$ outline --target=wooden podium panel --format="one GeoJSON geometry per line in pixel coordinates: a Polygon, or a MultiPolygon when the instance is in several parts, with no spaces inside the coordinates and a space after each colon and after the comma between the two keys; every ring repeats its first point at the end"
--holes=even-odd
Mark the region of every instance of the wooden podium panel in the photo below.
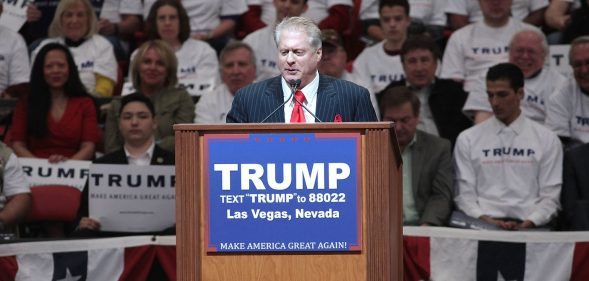
{"type": "Polygon", "coordinates": [[[177,280],[222,281],[368,281],[377,281],[402,280],[402,201],[400,153],[397,145],[392,123],[383,122],[379,123],[368,123],[275,124],[234,124],[212,125],[180,124],[174,126],[176,133],[176,170],[177,280]],[[361,252],[257,253],[207,253],[204,239],[206,226],[205,211],[204,171],[202,167],[204,148],[204,135],[213,134],[288,133],[336,133],[361,133],[361,140],[362,248],[361,252]]]}

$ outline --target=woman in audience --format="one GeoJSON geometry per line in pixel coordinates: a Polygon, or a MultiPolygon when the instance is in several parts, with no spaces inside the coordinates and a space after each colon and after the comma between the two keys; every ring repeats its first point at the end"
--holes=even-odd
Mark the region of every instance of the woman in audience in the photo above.
{"type": "Polygon", "coordinates": [[[51,42],[57,42],[66,45],[70,50],[73,56],[77,66],[81,80],[90,94],[97,96],[111,96],[117,79],[117,64],[112,45],[103,37],[96,34],[97,19],[89,0],[61,0],[57,6],[55,15],[49,27],[49,38],[41,42],[40,46],[32,52],[33,62],[38,50],[44,45],[51,42]]]}
{"type": "MultiPolygon", "coordinates": [[[[152,6],[146,24],[147,35],[149,40],[153,40],[160,39],[166,42],[174,51],[178,61],[178,67],[177,74],[179,82],[187,87],[188,91],[192,88],[207,84],[211,87],[218,80],[219,72],[218,62],[215,50],[207,43],[196,39],[190,38],[190,30],[189,19],[184,8],[180,2],[176,0],[158,0],[152,6]]],[[[135,57],[136,51],[132,56],[135,57]]]]}
{"type": "MultiPolygon", "coordinates": [[[[161,40],[152,40],[145,43],[137,50],[136,55],[131,63],[131,80],[136,91],[148,96],[154,103],[158,125],[155,135],[156,143],[166,150],[174,151],[174,136],[173,125],[177,123],[192,123],[194,116],[194,103],[188,93],[182,88],[177,87],[177,67],[178,63],[174,53],[167,43],[161,40]]],[[[123,143],[118,128],[120,98],[114,98],[107,113],[105,140],[105,152],[108,153],[121,148],[123,143]]]]}
{"type": "MultiPolygon", "coordinates": [[[[206,41],[218,52],[227,44],[232,35],[241,14],[247,11],[247,5],[245,0],[222,0],[218,1],[208,0],[181,0],[182,5],[185,9],[190,20],[191,32],[191,37],[201,40],[206,41]]],[[[151,11],[151,7],[157,1],[153,0],[143,0],[143,8],[144,16],[149,17],[147,11],[151,11]]]]}
{"type": "Polygon", "coordinates": [[[59,162],[67,159],[80,160],[91,160],[100,137],[97,123],[96,108],[93,100],[80,80],[74,60],[67,47],[57,43],[49,43],[41,48],[32,67],[30,82],[30,94],[21,98],[17,104],[13,115],[11,133],[13,150],[20,157],[48,158],[50,162],[59,162]]]}

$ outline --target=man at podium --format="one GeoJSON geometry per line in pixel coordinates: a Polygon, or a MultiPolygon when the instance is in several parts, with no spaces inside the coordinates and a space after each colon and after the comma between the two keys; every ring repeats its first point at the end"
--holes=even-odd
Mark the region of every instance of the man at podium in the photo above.
{"type": "Polygon", "coordinates": [[[304,123],[327,122],[363,122],[378,121],[371,103],[368,90],[353,83],[318,74],[318,66],[322,53],[321,32],[315,23],[308,19],[301,17],[291,17],[283,20],[275,29],[275,40],[278,47],[278,65],[281,75],[248,86],[239,90],[236,94],[230,111],[227,116],[226,123],[304,123]]]}

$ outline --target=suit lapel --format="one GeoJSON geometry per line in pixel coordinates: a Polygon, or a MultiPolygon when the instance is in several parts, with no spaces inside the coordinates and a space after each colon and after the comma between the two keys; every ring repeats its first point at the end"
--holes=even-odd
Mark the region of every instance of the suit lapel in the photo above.
{"type": "Polygon", "coordinates": [[[119,150],[112,156],[114,156],[114,160],[115,164],[128,164],[128,161],[124,148],[123,148],[119,150]]]}
{"type": "MultiPolygon", "coordinates": [[[[280,106],[284,101],[284,97],[282,89],[281,80],[281,76],[270,79],[264,93],[267,97],[267,107],[262,111],[266,115],[261,118],[264,118],[274,110],[280,106]]],[[[268,118],[267,123],[285,123],[284,107],[278,110],[268,118]]]]}
{"type": "Polygon", "coordinates": [[[338,108],[335,89],[329,84],[334,81],[332,80],[321,75],[319,77],[319,85],[317,93],[317,100],[316,111],[315,113],[320,120],[324,122],[333,122],[334,117],[337,113],[335,112],[335,108],[338,108]]]}

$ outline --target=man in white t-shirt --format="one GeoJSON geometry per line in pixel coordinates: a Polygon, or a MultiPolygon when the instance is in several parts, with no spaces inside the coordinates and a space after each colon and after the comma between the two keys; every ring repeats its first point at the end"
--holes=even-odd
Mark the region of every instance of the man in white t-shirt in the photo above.
{"type": "MultiPolygon", "coordinates": [[[[26,92],[30,76],[30,67],[26,44],[23,38],[17,33],[6,27],[0,25],[0,48],[0,96],[5,97],[9,96],[18,97],[22,92],[26,92]]],[[[2,2],[0,2],[0,17],[2,13],[2,2]]]]}
{"type": "Polygon", "coordinates": [[[256,58],[251,47],[244,43],[238,41],[234,41],[226,46],[220,54],[220,71],[222,83],[216,86],[214,90],[203,95],[195,106],[195,123],[225,123],[227,114],[231,108],[235,93],[240,89],[250,84],[255,80],[256,68],[256,58]]]}
{"type": "Polygon", "coordinates": [[[468,216],[482,221],[497,229],[520,229],[544,227],[555,217],[560,205],[559,200],[562,181],[562,168],[563,152],[558,137],[547,128],[525,117],[520,108],[520,102],[524,95],[524,77],[522,72],[515,64],[501,63],[490,68],[486,77],[488,97],[495,116],[463,132],[458,137],[454,153],[456,172],[456,186],[457,193],[454,200],[459,210],[468,216]]]}
{"type": "Polygon", "coordinates": [[[0,233],[8,232],[26,216],[31,206],[31,201],[30,190],[17,157],[5,144],[0,142],[0,175],[2,180],[0,183],[0,233]]]}
{"type": "Polygon", "coordinates": [[[498,63],[508,61],[508,46],[511,39],[515,33],[525,27],[534,28],[534,27],[510,16],[511,6],[511,0],[478,0],[480,4],[484,19],[481,21],[470,24],[454,32],[450,38],[444,53],[443,62],[440,75],[442,78],[453,79],[460,82],[464,82],[464,90],[468,92],[472,91],[477,80],[489,67],[498,63]]]}
{"type": "MultiPolygon", "coordinates": [[[[256,80],[261,81],[281,74],[277,66],[277,47],[274,38],[274,30],[275,24],[267,26],[252,33],[244,38],[243,42],[249,45],[255,52],[257,71],[256,80]]],[[[276,17],[277,23],[281,21],[286,17],[300,16],[308,8],[307,4],[307,0],[274,0],[274,6],[276,9],[276,17]]]]}
{"type": "MultiPolygon", "coordinates": [[[[408,0],[410,7],[410,14],[411,21],[417,24],[423,24],[430,35],[437,41],[443,36],[443,31],[446,25],[446,15],[444,10],[447,5],[446,3],[454,0],[408,0]]],[[[384,40],[384,35],[379,22],[379,13],[378,9],[379,5],[379,1],[375,0],[362,0],[359,16],[363,25],[364,31],[370,40],[379,41],[384,40]]]]}
{"type": "MultiPolygon", "coordinates": [[[[448,15],[449,26],[455,30],[465,26],[469,23],[471,23],[482,20],[483,16],[478,1],[468,0],[453,0],[448,2],[448,4],[445,9],[445,10],[448,15]]],[[[541,26],[544,22],[544,13],[550,1],[547,0],[513,0],[511,7],[511,15],[515,18],[536,26],[541,26]]]]}
{"type": "Polygon", "coordinates": [[[589,36],[583,36],[573,40],[569,53],[569,63],[573,69],[574,79],[567,79],[566,83],[559,87],[551,98],[547,108],[546,125],[559,135],[562,139],[565,145],[572,146],[581,143],[589,143],[589,36]]]}
{"type": "MultiPolygon", "coordinates": [[[[525,116],[544,125],[546,116],[546,106],[550,97],[560,85],[565,82],[565,77],[551,67],[546,63],[549,53],[548,44],[545,36],[539,29],[523,29],[515,34],[510,44],[509,53],[509,61],[517,66],[523,71],[525,79],[525,86],[524,97],[521,103],[521,108],[525,116]]],[[[481,76],[480,82],[476,89],[470,92],[469,96],[463,110],[474,115],[474,119],[477,124],[489,118],[492,114],[492,110],[487,98],[484,78],[481,76]]]]}
{"type": "Polygon", "coordinates": [[[407,1],[402,0],[389,2],[383,1],[379,4],[380,23],[385,36],[385,40],[363,50],[359,55],[354,62],[352,72],[356,83],[367,88],[371,94],[371,99],[376,112],[379,112],[375,94],[380,92],[391,82],[402,80],[404,77],[404,73],[400,57],[400,50],[407,37],[407,29],[411,22],[409,15],[409,5],[407,1]]]}

